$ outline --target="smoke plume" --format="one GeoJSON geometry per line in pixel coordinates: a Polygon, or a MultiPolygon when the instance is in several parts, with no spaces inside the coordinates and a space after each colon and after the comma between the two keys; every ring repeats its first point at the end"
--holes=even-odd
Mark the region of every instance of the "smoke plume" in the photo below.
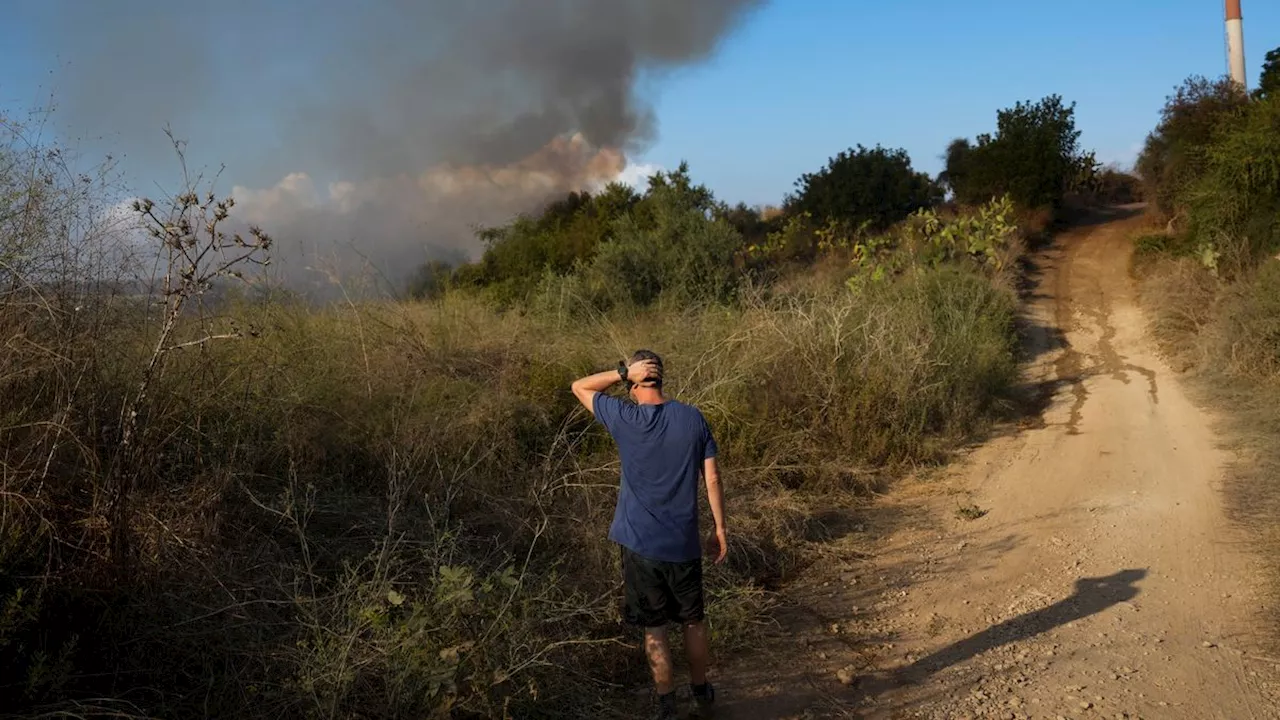
{"type": "Polygon", "coordinates": [[[32,27],[57,54],[63,72],[55,89],[63,118],[75,128],[100,134],[125,152],[128,167],[144,172],[172,162],[160,130],[169,124],[199,159],[225,164],[242,212],[274,235],[286,257],[306,263],[352,246],[385,270],[400,275],[429,258],[459,259],[476,254],[471,227],[504,221],[561,193],[598,184],[616,176],[657,131],[645,91],[667,71],[703,60],[759,0],[372,0],[315,4],[296,0],[115,0],[45,0],[33,6],[32,27]]]}

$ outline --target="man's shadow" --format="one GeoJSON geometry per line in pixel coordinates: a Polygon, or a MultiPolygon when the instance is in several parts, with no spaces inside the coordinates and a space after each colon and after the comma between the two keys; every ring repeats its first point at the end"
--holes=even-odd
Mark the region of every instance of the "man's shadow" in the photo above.
{"type": "Polygon", "coordinates": [[[1052,629],[1098,613],[1117,604],[1134,598],[1140,591],[1134,584],[1147,576],[1147,569],[1128,569],[1103,577],[1078,579],[1075,584],[1075,592],[1070,596],[1045,608],[1018,616],[951,644],[915,661],[910,665],[893,671],[890,678],[882,678],[881,683],[872,682],[864,685],[864,691],[873,694],[875,685],[888,681],[888,685],[919,684],[935,673],[968,660],[990,650],[1039,635],[1052,629]]]}

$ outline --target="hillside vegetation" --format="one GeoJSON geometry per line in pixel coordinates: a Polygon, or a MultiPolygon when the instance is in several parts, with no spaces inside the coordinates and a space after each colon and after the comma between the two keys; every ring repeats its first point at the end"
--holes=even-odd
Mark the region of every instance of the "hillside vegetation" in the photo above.
{"type": "Polygon", "coordinates": [[[235,232],[235,204],[204,187],[180,188],[172,201],[136,203],[150,246],[102,220],[110,195],[110,168],[83,176],[9,122],[0,167],[0,639],[0,706],[14,713],[128,717],[607,717],[645,670],[617,610],[617,552],[605,537],[619,468],[611,442],[567,392],[570,381],[644,345],[664,354],[674,396],[702,407],[718,436],[729,496],[730,561],[708,577],[716,651],[738,648],[767,616],[772,591],[802,569],[826,534],[824,510],[855,505],[905,467],[936,463],[1009,410],[1017,359],[1015,283],[1024,246],[1071,193],[1096,191],[1101,172],[1078,151],[1071,110],[1053,99],[1001,113],[999,132],[965,151],[965,183],[950,162],[943,183],[914,171],[904,151],[857,147],[801,179],[779,213],[721,203],[684,168],[656,175],[639,191],[620,185],[569,195],[543,211],[479,233],[486,249],[472,265],[424,265],[408,300],[308,306],[254,280],[252,265],[270,257],[270,229],[235,232]],[[127,280],[134,253],[161,257],[162,281],[140,296],[127,280]],[[946,186],[964,202],[942,205],[946,186]]]}
{"type": "MultiPolygon", "coordinates": [[[[1137,239],[1137,269],[1155,330],[1167,353],[1181,368],[1194,370],[1204,388],[1226,409],[1235,433],[1249,441],[1231,495],[1237,512],[1265,541],[1280,542],[1273,521],[1280,509],[1280,455],[1274,439],[1280,434],[1280,262],[1275,257],[1280,248],[1280,51],[1268,53],[1260,87],[1250,98],[1227,80],[1188,79],[1168,100],[1159,125],[1148,138],[1138,166],[1154,204],[1155,230],[1137,239]]],[[[1280,565],[1272,564],[1280,583],[1280,565]]]]}

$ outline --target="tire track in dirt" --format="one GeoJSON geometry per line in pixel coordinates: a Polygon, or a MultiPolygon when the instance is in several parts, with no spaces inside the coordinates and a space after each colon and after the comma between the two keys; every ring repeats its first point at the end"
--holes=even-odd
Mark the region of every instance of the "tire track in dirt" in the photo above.
{"type": "Polygon", "coordinates": [[[991,440],[936,479],[904,483],[864,519],[865,531],[840,538],[818,570],[792,590],[779,629],[760,652],[725,662],[723,714],[726,718],[912,717],[935,718],[1280,718],[1280,659],[1268,658],[1258,620],[1267,604],[1260,566],[1247,547],[1249,538],[1227,521],[1220,489],[1228,462],[1204,412],[1191,403],[1148,339],[1128,273],[1130,221],[1120,218],[1069,231],[1035,257],[1039,269],[1026,311],[1028,354],[1023,373],[1028,391],[1044,393],[1042,421],[991,440]],[[973,502],[990,512],[973,522],[956,517],[960,502],[973,502]],[[845,553],[878,545],[877,551],[858,561],[845,553]]]}

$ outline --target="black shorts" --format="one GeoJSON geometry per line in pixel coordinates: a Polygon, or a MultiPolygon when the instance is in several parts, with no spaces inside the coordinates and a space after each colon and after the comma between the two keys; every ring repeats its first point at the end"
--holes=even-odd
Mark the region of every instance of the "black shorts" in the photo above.
{"type": "Polygon", "coordinates": [[[704,620],[704,604],[702,558],[680,562],[667,562],[646,558],[625,547],[621,548],[624,585],[624,619],[630,624],[647,628],[659,627],[671,623],[692,623],[704,620]]]}

